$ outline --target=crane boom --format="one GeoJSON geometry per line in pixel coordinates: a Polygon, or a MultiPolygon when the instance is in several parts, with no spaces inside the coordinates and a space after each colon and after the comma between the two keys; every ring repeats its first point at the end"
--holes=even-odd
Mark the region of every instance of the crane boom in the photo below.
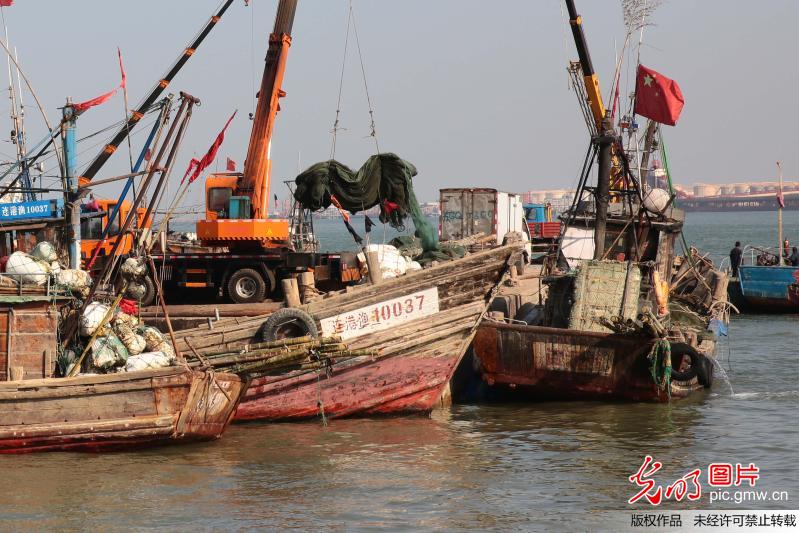
{"type": "Polygon", "coordinates": [[[268,214],[268,206],[271,177],[271,167],[270,150],[276,115],[279,110],[279,98],[285,95],[281,88],[289,49],[291,42],[291,33],[298,0],[280,0],[273,30],[269,37],[269,45],[265,60],[265,65],[255,115],[242,177],[237,192],[251,197],[253,219],[266,218],[268,214]]]}
{"type": "Polygon", "coordinates": [[[589,105],[598,131],[602,131],[602,122],[605,116],[606,112],[604,104],[602,100],[599,81],[593,67],[582,25],[582,18],[577,13],[574,0],[565,0],[569,16],[569,20],[583,74],[583,78],[589,105]]]}

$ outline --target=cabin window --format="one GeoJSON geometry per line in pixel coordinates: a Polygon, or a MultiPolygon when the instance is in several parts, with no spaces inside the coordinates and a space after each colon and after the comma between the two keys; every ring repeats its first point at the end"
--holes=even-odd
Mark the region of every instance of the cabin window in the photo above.
{"type": "MultiPolygon", "coordinates": [[[[108,235],[118,235],[120,228],[119,221],[122,215],[120,210],[110,225],[108,235]]],[[[107,221],[107,219],[116,207],[116,204],[109,204],[106,209],[108,214],[102,219],[107,221]]]]}
{"type": "Polygon", "coordinates": [[[231,196],[232,196],[232,189],[228,188],[211,188],[208,193],[208,210],[216,212],[226,214],[231,196]]]}
{"type": "Polygon", "coordinates": [[[89,218],[81,221],[81,239],[89,239],[96,240],[101,238],[102,228],[103,217],[98,217],[94,218],[89,218]]]}

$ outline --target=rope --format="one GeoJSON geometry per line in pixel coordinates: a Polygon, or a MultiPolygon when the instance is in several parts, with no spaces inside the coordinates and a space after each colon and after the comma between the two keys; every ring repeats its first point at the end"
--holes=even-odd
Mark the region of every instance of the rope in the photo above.
{"type": "Polygon", "coordinates": [[[655,342],[648,356],[647,357],[650,363],[650,373],[656,386],[661,390],[665,390],[670,400],[671,398],[671,391],[670,387],[672,368],[670,342],[666,339],[658,339],[655,342]]]}
{"type": "Polygon", "coordinates": [[[348,48],[349,36],[352,19],[352,1],[350,0],[347,20],[347,24],[340,76],[336,111],[334,123],[331,131],[332,135],[331,150],[330,159],[334,159],[335,155],[337,138],[337,134],[340,128],[339,126],[340,122],[341,102],[343,90],[343,84],[348,48]]]}

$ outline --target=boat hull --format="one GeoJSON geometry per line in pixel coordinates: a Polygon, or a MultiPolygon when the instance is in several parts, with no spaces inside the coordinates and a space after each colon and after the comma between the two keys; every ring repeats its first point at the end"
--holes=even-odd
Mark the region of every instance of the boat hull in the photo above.
{"type": "MultiPolygon", "coordinates": [[[[292,421],[324,415],[330,417],[348,417],[429,413],[433,409],[449,400],[448,383],[469,344],[491,296],[512,263],[517,261],[523,250],[521,245],[513,244],[468,255],[464,258],[373,285],[363,285],[310,302],[301,308],[316,320],[318,330],[325,335],[340,335],[352,350],[368,350],[376,356],[337,362],[323,372],[292,373],[270,377],[255,377],[236,414],[236,420],[292,421]],[[380,328],[355,332],[348,328],[362,318],[379,318],[380,328]],[[406,311],[433,309],[419,319],[410,319],[406,311]],[[332,323],[341,324],[343,330],[325,330],[332,323]],[[401,315],[404,319],[391,322],[401,315]]],[[[260,340],[261,327],[266,315],[212,330],[202,327],[177,333],[178,347],[185,353],[203,354],[219,350],[238,350],[260,340]]]]}
{"type": "Polygon", "coordinates": [[[163,369],[114,374],[42,379],[0,383],[0,453],[20,453],[50,451],[98,451],[191,441],[213,440],[219,437],[231,420],[247,384],[235,375],[194,371],[184,367],[170,367],[163,369]]]}
{"type": "Polygon", "coordinates": [[[731,282],[728,289],[730,300],[741,312],[762,313],[799,313],[799,298],[795,291],[790,290],[792,285],[798,282],[799,268],[790,266],[740,266],[739,271],[739,277],[737,282],[731,282]]]}
{"type": "Polygon", "coordinates": [[[308,373],[301,375],[260,378],[253,381],[236,413],[235,420],[292,421],[324,416],[332,418],[375,415],[424,414],[442,404],[442,396],[459,358],[454,354],[434,358],[402,356],[356,362],[352,364],[334,366],[329,373],[308,373]]]}
{"type": "Polygon", "coordinates": [[[496,323],[484,323],[479,328],[473,344],[474,355],[479,364],[479,371],[487,384],[527,399],[542,400],[588,400],[667,401],[671,398],[681,398],[703,388],[694,377],[690,382],[672,382],[670,395],[656,386],[650,374],[647,358],[652,346],[652,342],[637,336],[496,323]]]}

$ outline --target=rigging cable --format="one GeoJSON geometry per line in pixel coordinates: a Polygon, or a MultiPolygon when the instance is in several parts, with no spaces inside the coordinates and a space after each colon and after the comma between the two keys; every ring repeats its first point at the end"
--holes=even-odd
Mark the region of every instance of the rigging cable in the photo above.
{"type": "Polygon", "coordinates": [[[370,117],[370,135],[374,140],[377,155],[380,153],[374,117],[374,112],[368,86],[363,56],[360,44],[358,32],[354,12],[352,6],[352,0],[350,0],[350,15],[354,32],[364,86],[370,117]]]}
{"type": "Polygon", "coordinates": [[[352,4],[350,0],[348,11],[347,24],[340,76],[336,111],[334,123],[331,131],[332,135],[330,159],[334,159],[336,148],[337,134],[339,130],[342,94],[343,92],[343,85],[346,63],[348,48],[349,36],[352,19],[352,4]]]}

